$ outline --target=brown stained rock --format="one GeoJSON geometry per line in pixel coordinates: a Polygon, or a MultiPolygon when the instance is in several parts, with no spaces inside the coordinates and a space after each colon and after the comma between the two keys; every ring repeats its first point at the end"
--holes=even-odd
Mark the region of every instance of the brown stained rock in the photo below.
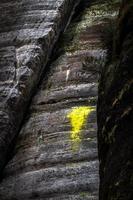
{"type": "Polygon", "coordinates": [[[13,140],[17,134],[28,104],[31,97],[40,79],[41,74],[45,67],[52,50],[53,46],[57,40],[60,32],[62,32],[71,16],[72,11],[78,3],[80,1],[70,0],[39,0],[35,1],[31,0],[16,1],[9,0],[5,1],[1,1],[0,4],[0,172],[5,164],[8,155],[11,150],[11,145],[13,145],[13,140]]]}

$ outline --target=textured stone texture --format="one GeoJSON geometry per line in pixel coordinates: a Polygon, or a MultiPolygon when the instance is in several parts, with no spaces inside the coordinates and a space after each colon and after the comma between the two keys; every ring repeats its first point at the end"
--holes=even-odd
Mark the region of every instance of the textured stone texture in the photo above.
{"type": "Polygon", "coordinates": [[[70,17],[75,6],[79,1],[77,0],[29,0],[9,0],[3,1],[0,2],[0,68],[0,172],[4,165],[7,155],[11,149],[12,142],[18,131],[24,115],[26,108],[33,93],[40,79],[41,74],[44,69],[47,62],[52,49],[60,33],[64,28],[70,17]]]}
{"type": "MultiPolygon", "coordinates": [[[[38,88],[36,94],[33,99],[28,113],[19,135],[13,158],[8,164],[4,172],[2,181],[0,187],[0,200],[21,200],[25,199],[40,200],[44,199],[51,200],[75,199],[80,200],[98,200],[98,184],[99,180],[97,150],[97,135],[96,108],[98,81],[98,76],[100,69],[104,63],[106,52],[103,48],[101,37],[102,30],[108,19],[113,17],[114,13],[106,3],[102,4],[97,1],[89,6],[85,0],[86,9],[78,12],[67,30],[64,34],[58,45],[60,49],[56,49],[56,57],[47,69],[47,73],[38,88]],[[72,128],[68,115],[75,108],[84,107],[90,107],[94,109],[88,116],[87,121],[80,132],[80,140],[72,140],[71,133],[72,128]]],[[[85,4],[81,4],[83,9],[85,4]]]]}
{"type": "Polygon", "coordinates": [[[111,63],[105,66],[101,77],[99,89],[98,114],[98,127],[99,147],[100,169],[100,200],[129,200],[133,199],[133,94],[132,96],[133,88],[133,24],[133,1],[123,1],[120,11],[117,28],[117,32],[115,34],[115,44],[114,55],[111,63]]]}

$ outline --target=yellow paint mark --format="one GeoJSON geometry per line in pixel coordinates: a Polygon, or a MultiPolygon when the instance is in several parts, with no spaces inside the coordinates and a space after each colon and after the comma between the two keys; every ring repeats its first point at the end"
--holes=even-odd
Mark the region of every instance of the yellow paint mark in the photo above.
{"type": "Polygon", "coordinates": [[[71,136],[71,140],[76,142],[80,142],[81,138],[81,133],[80,135],[82,128],[83,130],[83,127],[85,124],[87,120],[88,114],[89,116],[91,112],[95,110],[95,108],[94,107],[86,106],[80,106],[82,107],[77,107],[72,109],[71,111],[67,116],[70,120],[71,125],[72,127],[71,136]]]}

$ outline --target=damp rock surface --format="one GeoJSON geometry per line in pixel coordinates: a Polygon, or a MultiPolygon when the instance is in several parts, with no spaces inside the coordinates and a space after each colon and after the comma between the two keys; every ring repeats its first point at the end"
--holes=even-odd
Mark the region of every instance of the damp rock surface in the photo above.
{"type": "Polygon", "coordinates": [[[37,85],[40,79],[41,74],[45,67],[51,53],[53,46],[57,40],[60,34],[68,22],[73,12],[74,8],[79,1],[71,0],[22,0],[24,1],[16,0],[5,0],[7,1],[2,0],[0,3],[0,72],[0,172],[3,167],[7,158],[7,156],[10,152],[13,145],[13,140],[16,135],[17,134],[24,115],[26,111],[29,101],[34,92],[37,85]]]}

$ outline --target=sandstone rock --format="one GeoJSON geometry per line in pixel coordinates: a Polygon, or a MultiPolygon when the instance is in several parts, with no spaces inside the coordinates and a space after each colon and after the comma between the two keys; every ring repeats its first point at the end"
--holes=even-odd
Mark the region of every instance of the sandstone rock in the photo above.
{"type": "Polygon", "coordinates": [[[16,135],[17,134],[28,104],[31,97],[40,79],[42,72],[44,69],[51,53],[53,46],[57,40],[59,35],[63,30],[71,16],[72,11],[79,1],[71,0],[28,0],[19,1],[11,0],[1,1],[0,6],[0,14],[1,12],[0,21],[0,134],[0,172],[3,167],[7,159],[7,155],[11,150],[11,146],[16,135]]]}
{"type": "Polygon", "coordinates": [[[99,71],[105,61],[106,52],[102,45],[101,38],[102,29],[106,23],[106,19],[112,17],[114,11],[108,9],[108,4],[102,4],[98,2],[92,2],[91,6],[86,8],[83,13],[74,19],[58,44],[59,48],[56,52],[56,59],[48,65],[48,69],[33,99],[27,115],[21,129],[13,157],[6,167],[3,175],[3,179],[0,185],[0,200],[24,199],[41,200],[43,199],[52,200],[78,199],[76,200],[98,200],[99,166],[97,148],[97,135],[96,108],[98,81],[98,77],[99,71]],[[70,121],[74,118],[75,121],[70,121]]]}

